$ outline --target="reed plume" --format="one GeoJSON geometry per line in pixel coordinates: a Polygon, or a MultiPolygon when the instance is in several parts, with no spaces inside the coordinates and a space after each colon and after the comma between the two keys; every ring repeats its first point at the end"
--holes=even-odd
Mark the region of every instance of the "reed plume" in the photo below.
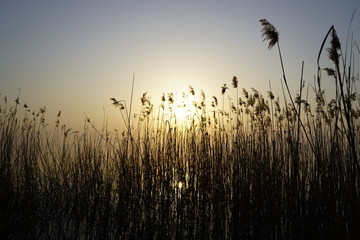
{"type": "Polygon", "coordinates": [[[332,37],[330,43],[331,47],[329,48],[327,48],[329,59],[333,61],[335,65],[339,64],[339,59],[340,55],[339,55],[338,51],[341,50],[341,45],[335,29],[333,28],[332,32],[331,33],[332,37]]]}
{"type": "MultiPolygon", "coordinates": [[[[283,76],[283,80],[290,100],[293,108],[296,109],[296,108],[295,104],[290,91],[287,80],[284,68],[281,51],[280,49],[279,38],[279,34],[276,28],[269,22],[265,19],[260,19],[259,21],[263,27],[261,31],[262,33],[263,41],[265,41],[269,40],[268,47],[269,51],[274,45],[277,45],[283,76]]],[[[295,109],[295,112],[298,118],[299,123],[304,131],[306,137],[314,154],[315,154],[314,148],[312,143],[310,139],[300,118],[299,112],[295,109]]]]}
{"type": "Polygon", "coordinates": [[[237,88],[238,86],[238,80],[236,76],[234,76],[232,80],[232,82],[233,88],[237,88]]]}
{"type": "Polygon", "coordinates": [[[223,96],[228,88],[225,83],[222,87],[221,92],[221,93],[223,96]]]}
{"type": "Polygon", "coordinates": [[[262,26],[263,26],[262,33],[263,41],[269,41],[268,47],[269,51],[273,46],[277,44],[279,40],[279,33],[275,27],[269,22],[265,19],[261,19],[260,21],[262,26]]]}

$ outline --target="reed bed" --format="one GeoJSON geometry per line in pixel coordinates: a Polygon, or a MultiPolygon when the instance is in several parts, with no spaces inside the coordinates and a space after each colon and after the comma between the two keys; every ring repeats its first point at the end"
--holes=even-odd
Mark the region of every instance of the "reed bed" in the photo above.
{"type": "MultiPolygon", "coordinates": [[[[360,142],[360,100],[356,90],[356,75],[351,71],[353,62],[349,60],[344,66],[339,53],[341,50],[333,26],[324,40],[331,36],[331,43],[328,52],[336,67],[325,70],[319,67],[317,82],[311,88],[315,96],[313,103],[302,94],[303,84],[299,95],[293,97],[288,90],[288,97],[281,101],[270,89],[265,96],[256,90],[240,89],[236,76],[232,80],[232,87],[222,86],[220,98],[213,96],[208,104],[209,98],[202,91],[198,97],[192,86],[184,97],[193,100],[190,107],[175,101],[172,92],[161,96],[161,105],[155,108],[145,93],[141,98],[142,107],[136,118],[132,116],[124,101],[110,99],[122,115],[127,129],[123,132],[111,132],[105,127],[99,130],[88,119],[82,132],[76,132],[61,124],[59,112],[57,125],[50,131],[45,119],[46,108],[33,112],[17,98],[12,104],[5,98],[0,109],[0,235],[7,239],[354,239],[360,236],[360,172],[358,163],[360,142]],[[337,94],[328,102],[325,97],[325,89],[321,88],[322,75],[324,71],[335,79],[337,94]],[[177,120],[176,107],[191,111],[185,118],[177,120]],[[237,100],[228,102],[224,99],[228,90],[236,92],[237,100]]],[[[279,43],[276,29],[267,20],[262,20],[266,40],[271,39],[269,49],[279,43]]],[[[285,84],[288,89],[285,72],[282,67],[285,84]]],[[[323,43],[318,56],[322,54],[323,43]]]]}

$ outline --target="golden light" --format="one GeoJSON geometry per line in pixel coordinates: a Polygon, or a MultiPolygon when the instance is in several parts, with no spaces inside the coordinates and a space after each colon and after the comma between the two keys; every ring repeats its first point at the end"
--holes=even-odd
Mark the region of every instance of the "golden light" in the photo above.
{"type": "Polygon", "coordinates": [[[178,189],[181,190],[183,186],[183,184],[180,180],[178,183],[178,189]]]}
{"type": "Polygon", "coordinates": [[[183,106],[177,106],[173,109],[173,113],[176,119],[177,123],[182,124],[187,120],[187,118],[193,114],[191,110],[183,106]]]}
{"type": "Polygon", "coordinates": [[[193,95],[189,95],[184,92],[180,93],[175,91],[175,94],[171,93],[167,93],[166,95],[163,95],[163,109],[167,119],[172,123],[176,123],[177,127],[188,127],[189,125],[194,123],[193,120],[196,116],[199,110],[197,107],[199,100],[193,95]]]}

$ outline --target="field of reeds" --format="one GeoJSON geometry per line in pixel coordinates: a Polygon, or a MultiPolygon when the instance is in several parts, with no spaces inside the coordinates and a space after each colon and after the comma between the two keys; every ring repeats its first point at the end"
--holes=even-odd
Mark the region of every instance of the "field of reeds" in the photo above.
{"type": "Polygon", "coordinates": [[[269,41],[269,48],[278,47],[283,76],[284,91],[274,94],[271,90],[264,94],[254,89],[241,89],[236,76],[221,87],[221,96],[209,96],[190,87],[184,98],[190,98],[191,105],[175,101],[173,93],[163,94],[159,107],[154,107],[145,93],[141,98],[142,108],[135,118],[125,101],[112,98],[111,103],[118,109],[126,127],[124,132],[110,132],[107,128],[97,129],[89,119],[81,132],[75,132],[61,124],[60,111],[55,127],[50,129],[45,120],[46,108],[34,112],[19,99],[9,100],[3,96],[0,111],[0,233],[1,239],[357,239],[360,235],[360,170],[359,166],[360,150],[360,97],[356,90],[358,76],[355,72],[353,56],[358,50],[356,43],[347,62],[334,28],[330,28],[319,51],[319,58],[328,55],[334,66],[319,67],[315,84],[306,87],[300,78],[298,95],[291,95],[282,62],[277,30],[267,20],[261,20],[264,40],[269,41]],[[325,96],[321,73],[327,74],[334,80],[336,93],[329,101],[325,96]],[[189,113],[182,119],[177,119],[175,108],[183,108],[189,113]],[[225,96],[230,91],[236,92],[236,99],[230,102],[225,96]],[[308,99],[310,91],[316,99],[308,99]],[[274,97],[278,94],[284,97],[274,97]]]}

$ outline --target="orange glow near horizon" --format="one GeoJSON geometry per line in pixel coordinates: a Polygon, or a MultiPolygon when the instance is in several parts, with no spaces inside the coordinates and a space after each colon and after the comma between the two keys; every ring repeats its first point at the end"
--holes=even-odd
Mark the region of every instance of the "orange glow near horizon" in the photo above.
{"type": "MultiPolygon", "coordinates": [[[[188,86],[193,85],[198,99],[200,90],[204,90],[208,101],[213,95],[221,99],[220,90],[224,83],[230,86],[232,77],[237,75],[239,82],[239,88],[249,89],[253,87],[265,95],[269,88],[269,79],[275,96],[282,95],[281,82],[282,74],[276,49],[268,51],[266,43],[262,42],[260,19],[265,17],[279,30],[282,53],[289,87],[294,95],[298,92],[301,66],[301,62],[305,61],[304,80],[307,85],[313,83],[314,76],[317,72],[317,53],[330,26],[334,25],[344,47],[351,14],[360,4],[353,2],[342,3],[340,8],[335,4],[324,5],[320,2],[298,2],[280,1],[276,3],[263,0],[259,2],[221,1],[119,1],[108,3],[83,3],[71,1],[60,1],[49,4],[43,1],[22,3],[14,1],[1,1],[0,6],[0,32],[2,33],[0,41],[0,66],[1,96],[7,95],[9,99],[16,99],[18,87],[22,89],[20,101],[29,105],[31,110],[37,111],[40,107],[47,106],[47,121],[55,123],[57,111],[63,111],[60,121],[69,126],[81,130],[84,124],[85,113],[98,127],[108,124],[110,129],[123,128],[122,118],[118,110],[111,107],[110,97],[126,100],[129,108],[132,76],[136,75],[133,97],[132,114],[139,112],[141,107],[141,94],[147,91],[156,109],[159,105],[162,93],[186,94],[190,96],[188,86]],[[322,9],[323,15],[319,15],[318,9],[322,9]],[[289,21],[289,19],[301,19],[301,21],[289,21]],[[308,17],[304,18],[305,11],[308,17]]],[[[193,97],[189,96],[185,108],[173,106],[173,113],[181,121],[194,114],[193,97]]],[[[356,11],[350,31],[355,41],[360,42],[360,31],[355,27],[359,25],[359,15],[356,11]]],[[[334,90],[334,81],[324,81],[323,86],[328,93],[334,90]]],[[[330,66],[325,52],[320,60],[322,68],[330,66]]],[[[225,95],[226,105],[228,97],[235,99],[236,93],[230,88],[225,95]]],[[[355,51],[354,59],[357,64],[359,56],[355,51]]]]}

